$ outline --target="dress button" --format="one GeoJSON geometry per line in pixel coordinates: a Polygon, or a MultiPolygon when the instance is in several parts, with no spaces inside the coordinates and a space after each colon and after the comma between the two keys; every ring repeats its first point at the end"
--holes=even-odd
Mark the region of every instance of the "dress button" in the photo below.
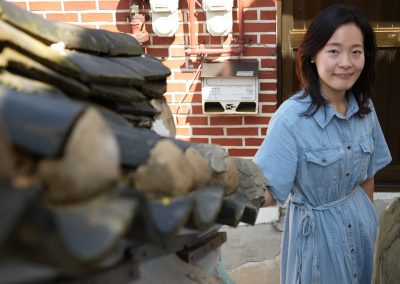
{"type": "Polygon", "coordinates": [[[346,177],[350,176],[350,173],[348,171],[346,174],[346,177]]]}
{"type": "Polygon", "coordinates": [[[351,145],[348,145],[347,148],[349,151],[351,149],[351,145]]]}
{"type": "Polygon", "coordinates": [[[353,278],[356,278],[357,274],[355,272],[353,275],[353,278]]]}
{"type": "Polygon", "coordinates": [[[347,227],[350,228],[353,226],[350,224],[348,224],[347,227]]]}
{"type": "Polygon", "coordinates": [[[351,250],[351,253],[355,253],[353,252],[355,251],[353,247],[351,250]]]}

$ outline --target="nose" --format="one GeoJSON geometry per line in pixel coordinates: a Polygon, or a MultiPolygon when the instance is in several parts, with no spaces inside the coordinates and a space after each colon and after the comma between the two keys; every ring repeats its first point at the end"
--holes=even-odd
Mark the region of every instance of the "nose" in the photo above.
{"type": "Polygon", "coordinates": [[[349,55],[344,53],[342,54],[341,55],[339,61],[339,66],[343,68],[346,68],[351,67],[351,60],[349,55]]]}

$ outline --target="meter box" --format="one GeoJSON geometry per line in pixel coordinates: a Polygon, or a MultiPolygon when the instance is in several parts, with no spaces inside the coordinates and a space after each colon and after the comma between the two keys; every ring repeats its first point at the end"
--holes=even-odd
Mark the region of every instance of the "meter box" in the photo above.
{"type": "Polygon", "coordinates": [[[204,63],[201,74],[202,84],[202,98],[203,112],[211,114],[258,114],[258,61],[241,61],[239,62],[226,62],[204,63]]]}
{"type": "Polygon", "coordinates": [[[232,29],[233,18],[232,16],[233,0],[203,0],[204,11],[206,12],[207,31],[213,36],[224,36],[233,30],[232,29]]]}
{"type": "Polygon", "coordinates": [[[172,37],[177,31],[179,26],[178,9],[178,0],[150,0],[150,6],[152,17],[152,29],[158,36],[163,37],[172,37]]]}

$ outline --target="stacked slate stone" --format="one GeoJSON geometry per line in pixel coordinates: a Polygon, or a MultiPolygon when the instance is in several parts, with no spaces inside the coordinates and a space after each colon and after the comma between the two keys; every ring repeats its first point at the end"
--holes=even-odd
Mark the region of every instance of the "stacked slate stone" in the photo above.
{"type": "Polygon", "coordinates": [[[400,198],[397,198],[384,210],[380,217],[374,257],[374,267],[372,284],[398,283],[400,278],[400,263],[398,260],[400,253],[400,198]]]}
{"type": "Polygon", "coordinates": [[[143,53],[140,44],[130,35],[84,28],[60,22],[44,20],[41,16],[29,13],[7,2],[0,0],[0,155],[2,159],[0,166],[0,214],[4,217],[0,224],[0,264],[9,257],[47,264],[56,270],[58,275],[75,277],[97,269],[111,266],[125,258],[127,248],[131,248],[133,243],[166,243],[175,237],[184,227],[204,232],[216,224],[235,226],[242,222],[254,224],[267,182],[258,167],[250,160],[230,157],[220,146],[187,142],[174,139],[174,123],[163,96],[170,71],[156,59],[143,53]],[[167,117],[161,120],[169,137],[162,136],[153,130],[160,117],[167,117]]]}

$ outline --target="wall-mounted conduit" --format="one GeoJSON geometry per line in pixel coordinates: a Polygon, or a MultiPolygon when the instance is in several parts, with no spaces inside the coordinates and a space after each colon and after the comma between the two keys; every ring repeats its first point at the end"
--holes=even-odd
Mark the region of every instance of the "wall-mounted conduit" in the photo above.
{"type": "Polygon", "coordinates": [[[244,30],[243,9],[243,4],[242,0],[237,0],[238,11],[237,14],[239,29],[239,42],[238,40],[239,45],[238,47],[218,48],[199,48],[196,35],[195,24],[195,0],[188,0],[189,13],[190,31],[189,42],[190,40],[190,47],[184,52],[188,55],[203,55],[226,54],[236,54],[234,55],[242,54],[245,48],[244,30]]]}

